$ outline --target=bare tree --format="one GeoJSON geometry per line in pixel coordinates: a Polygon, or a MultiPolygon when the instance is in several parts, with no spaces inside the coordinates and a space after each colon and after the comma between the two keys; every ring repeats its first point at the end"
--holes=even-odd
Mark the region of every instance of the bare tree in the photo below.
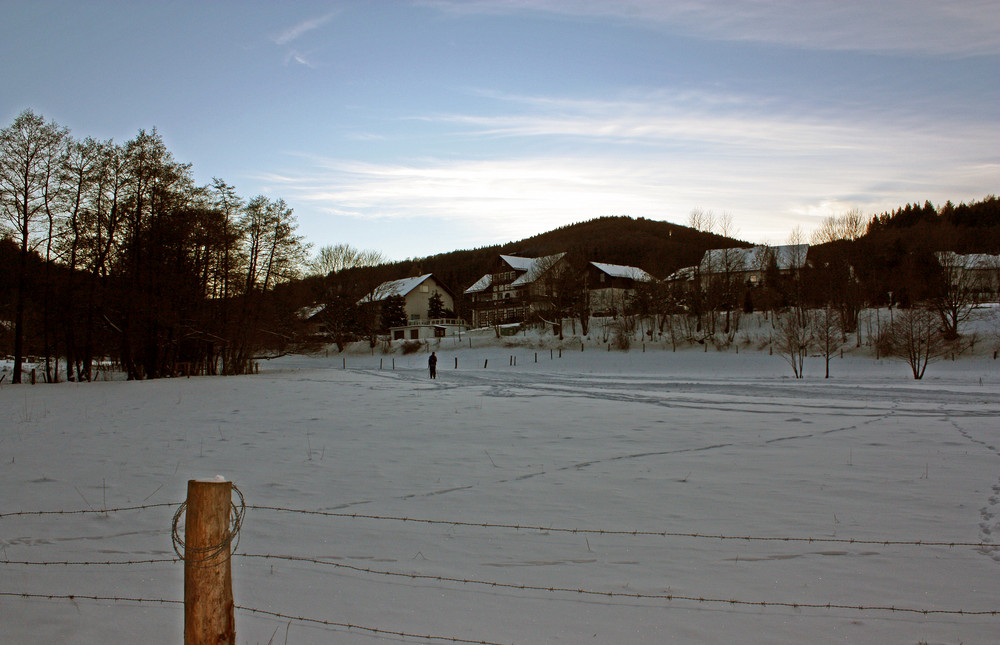
{"type": "Polygon", "coordinates": [[[374,348],[378,343],[379,334],[385,330],[383,323],[382,311],[385,301],[397,293],[398,281],[386,281],[373,287],[357,304],[356,316],[359,329],[368,340],[370,348],[374,348]]]}
{"type": "Polygon", "coordinates": [[[939,319],[935,312],[925,308],[899,309],[887,331],[881,339],[883,350],[889,355],[904,361],[910,366],[914,379],[918,380],[922,379],[928,364],[941,358],[947,349],[947,345],[939,330],[939,319]]]}
{"type": "Polygon", "coordinates": [[[788,237],[788,246],[786,259],[789,267],[789,294],[791,301],[791,305],[802,319],[803,324],[805,324],[805,307],[801,271],[806,261],[806,249],[805,236],[800,226],[795,226],[788,237]]]}
{"type": "Polygon", "coordinates": [[[775,345],[777,353],[791,366],[796,380],[804,377],[804,360],[814,340],[813,335],[813,329],[809,319],[808,312],[800,312],[790,311],[779,315],[776,327],[775,345]]]}
{"type": "Polygon", "coordinates": [[[381,252],[374,250],[359,250],[347,244],[338,244],[321,247],[314,258],[309,263],[307,269],[311,275],[317,275],[326,276],[332,273],[337,273],[346,269],[375,266],[386,263],[386,258],[381,252]]]}
{"type": "Polygon", "coordinates": [[[27,258],[32,249],[30,243],[34,235],[38,232],[39,220],[51,206],[54,195],[50,189],[51,183],[52,162],[61,152],[62,143],[68,132],[53,122],[47,122],[40,116],[29,110],[24,110],[9,127],[0,131],[0,206],[4,220],[8,222],[19,241],[20,250],[16,285],[14,320],[14,370],[11,383],[20,383],[24,343],[24,317],[27,292],[27,258]]]}
{"type": "MultiPolygon", "coordinates": [[[[723,333],[727,336],[727,342],[731,342],[738,328],[739,314],[736,315],[736,325],[733,324],[733,313],[737,305],[737,295],[740,290],[737,284],[737,276],[744,274],[747,269],[746,262],[746,249],[729,247],[721,250],[721,303],[725,311],[725,321],[723,333]]],[[[724,211],[718,220],[719,234],[727,238],[732,238],[738,234],[738,229],[734,226],[732,215],[724,211]]]]}
{"type": "Polygon", "coordinates": [[[812,243],[817,245],[842,240],[854,241],[863,236],[871,218],[866,217],[859,208],[853,208],[840,216],[831,216],[825,219],[817,230],[812,233],[811,238],[812,243]]]}
{"type": "MultiPolygon", "coordinates": [[[[66,375],[69,380],[83,378],[82,364],[79,354],[79,326],[75,320],[77,301],[77,274],[83,255],[86,232],[94,219],[89,213],[98,177],[101,171],[102,145],[90,137],[80,141],[69,141],[60,179],[64,187],[66,203],[65,235],[62,242],[63,259],[69,269],[68,282],[62,305],[63,318],[62,322],[65,339],[66,375]]],[[[55,375],[58,379],[58,368],[55,375]]]]}
{"type": "Polygon", "coordinates": [[[941,269],[931,302],[941,321],[943,334],[947,340],[958,339],[960,325],[970,318],[975,307],[989,290],[987,282],[990,269],[988,258],[993,256],[973,255],[963,255],[950,252],[941,252],[936,255],[941,269]]]}
{"type": "Polygon", "coordinates": [[[264,295],[278,283],[289,280],[296,276],[305,256],[305,247],[300,236],[295,234],[296,224],[292,210],[281,200],[272,201],[263,195],[251,199],[242,210],[239,227],[242,232],[242,254],[245,262],[240,312],[232,329],[233,336],[229,340],[229,348],[224,359],[224,370],[226,374],[242,373],[247,369],[256,352],[264,345],[259,335],[270,331],[259,329],[264,317],[264,295]]]}
{"type": "Polygon", "coordinates": [[[562,328],[563,320],[573,309],[574,301],[579,297],[584,281],[579,279],[579,275],[564,258],[565,252],[537,258],[532,262],[527,274],[528,283],[526,289],[530,314],[545,323],[552,325],[553,332],[559,335],[561,341],[564,337],[562,328]]]}
{"type": "Polygon", "coordinates": [[[823,308],[812,318],[811,323],[813,328],[812,333],[815,342],[824,357],[825,365],[825,379],[830,377],[830,360],[842,343],[843,338],[838,314],[828,301],[823,308]]]}

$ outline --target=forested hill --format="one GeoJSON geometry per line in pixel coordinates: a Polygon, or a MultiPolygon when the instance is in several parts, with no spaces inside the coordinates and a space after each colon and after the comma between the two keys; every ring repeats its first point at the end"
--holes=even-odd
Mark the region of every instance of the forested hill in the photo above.
{"type": "Polygon", "coordinates": [[[993,194],[980,201],[956,205],[949,201],[939,208],[927,201],[922,205],[910,204],[890,212],[886,212],[873,218],[869,225],[865,236],[870,242],[881,245],[894,244],[913,249],[927,248],[932,251],[948,250],[960,253],[997,253],[1000,248],[1000,200],[993,194]]]}
{"type": "MultiPolygon", "coordinates": [[[[489,270],[498,254],[505,254],[535,257],[566,251],[574,263],[593,261],[640,267],[658,278],[663,278],[680,268],[696,264],[707,249],[750,245],[744,242],[668,222],[622,216],[608,216],[566,226],[521,240],[470,250],[461,250],[361,269],[349,269],[333,277],[334,284],[373,285],[384,280],[433,273],[459,295],[489,270]]],[[[852,243],[843,241],[821,245],[815,249],[821,256],[826,246],[852,245],[858,264],[874,263],[883,268],[904,264],[903,257],[915,253],[923,257],[937,250],[950,250],[962,253],[996,253],[1000,246],[1000,199],[991,195],[982,200],[955,205],[949,201],[938,209],[930,203],[907,205],[871,218],[863,236],[852,243]]]]}
{"type": "Polygon", "coordinates": [[[625,216],[609,216],[566,226],[522,240],[471,250],[462,250],[383,265],[374,269],[385,280],[432,272],[459,295],[489,270],[498,254],[537,257],[567,251],[576,263],[592,261],[640,267],[660,279],[678,269],[696,264],[707,249],[750,245],[744,242],[666,222],[625,216]]]}

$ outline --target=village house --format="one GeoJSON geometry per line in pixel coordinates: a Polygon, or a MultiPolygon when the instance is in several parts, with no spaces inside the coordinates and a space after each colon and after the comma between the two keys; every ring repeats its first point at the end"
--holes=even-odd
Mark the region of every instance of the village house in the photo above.
{"type": "Polygon", "coordinates": [[[703,281],[703,289],[708,283],[725,280],[731,284],[742,284],[748,286],[756,286],[763,284],[767,271],[774,270],[783,275],[795,274],[805,268],[809,244],[795,244],[778,246],[757,246],[746,248],[713,249],[706,251],[697,268],[698,277],[703,281]]]}
{"type": "Polygon", "coordinates": [[[984,302],[997,299],[1000,288],[1000,255],[986,254],[960,254],[949,251],[935,253],[936,258],[942,269],[944,277],[948,282],[948,286],[953,290],[959,289],[968,291],[972,299],[977,302],[984,302]]]}
{"type": "Polygon", "coordinates": [[[635,294],[637,284],[654,282],[655,278],[643,270],[636,267],[590,262],[585,269],[584,281],[589,291],[591,313],[596,316],[612,316],[624,311],[627,304],[635,294]]]}
{"type": "Polygon", "coordinates": [[[411,340],[450,336],[459,334],[466,329],[464,321],[440,314],[453,312],[455,307],[453,292],[432,274],[426,274],[420,276],[389,281],[382,283],[357,303],[362,306],[381,306],[389,297],[398,296],[403,298],[407,322],[405,326],[392,327],[389,331],[391,339],[396,340],[406,339],[411,340]],[[437,295],[440,299],[440,311],[433,311],[432,300],[437,295]]]}
{"type": "Polygon", "coordinates": [[[524,322],[530,319],[532,314],[543,311],[549,307],[556,290],[555,279],[561,272],[570,269],[563,253],[537,258],[529,258],[511,255],[499,255],[490,273],[486,274],[464,292],[468,299],[473,328],[524,322]]]}

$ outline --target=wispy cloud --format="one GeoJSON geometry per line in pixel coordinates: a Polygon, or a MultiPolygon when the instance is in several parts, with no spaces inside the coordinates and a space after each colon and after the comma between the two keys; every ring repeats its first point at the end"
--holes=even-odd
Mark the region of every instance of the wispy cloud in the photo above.
{"type": "Polygon", "coordinates": [[[338,9],[326,13],[317,17],[305,20],[281,32],[273,38],[274,42],[279,45],[286,45],[296,40],[304,34],[322,26],[331,20],[339,14],[342,10],[338,9]]]}
{"type": "Polygon", "coordinates": [[[991,148],[982,142],[984,128],[997,131],[1000,121],[988,123],[943,122],[936,118],[903,115],[872,108],[841,111],[835,116],[803,106],[785,106],[766,99],[692,92],[684,94],[652,92],[634,99],[616,100],[586,100],[493,94],[494,99],[511,106],[494,114],[445,114],[425,116],[419,119],[455,126],[466,136],[486,137],[561,138],[576,140],[582,144],[638,146],[635,154],[644,155],[656,150],[673,154],[680,150],[720,156],[743,155],[830,155],[853,154],[865,150],[894,149],[919,140],[919,145],[934,144],[934,150],[979,149],[986,155],[991,148]]]}
{"type": "Polygon", "coordinates": [[[291,50],[286,53],[284,60],[285,64],[294,63],[313,69],[317,69],[319,66],[313,62],[309,54],[296,50],[291,50]]]}
{"type": "Polygon", "coordinates": [[[878,52],[950,56],[995,55],[1000,53],[1000,4],[994,0],[881,0],[874,2],[835,0],[681,0],[669,2],[658,0],[575,0],[428,0],[424,4],[453,13],[487,13],[544,12],[553,14],[626,20],[647,26],[681,30],[688,34],[718,40],[772,43],[810,49],[878,52]]]}
{"type": "MultiPolygon", "coordinates": [[[[754,96],[690,91],[685,93],[630,90],[618,99],[584,99],[477,91],[476,96],[494,101],[489,112],[460,112],[409,116],[405,136],[434,139],[437,156],[403,157],[363,161],[311,156],[298,158],[297,168],[261,177],[276,192],[340,222],[351,220],[379,228],[403,222],[450,230],[468,229],[472,221],[480,237],[472,246],[527,237],[540,231],[600,216],[622,214],[684,223],[692,207],[731,212],[744,240],[782,242],[796,225],[809,232],[826,217],[857,207],[872,215],[912,201],[972,200],[995,192],[1000,163],[994,144],[1000,136],[1000,120],[968,121],[917,112],[900,113],[862,103],[851,109],[828,110],[800,103],[792,105],[754,96]]],[[[381,134],[386,144],[379,151],[392,150],[392,135],[381,134]]]]}
{"type": "Polygon", "coordinates": [[[388,163],[365,163],[317,158],[308,160],[303,171],[264,178],[281,193],[339,216],[366,219],[418,218],[438,222],[476,222],[487,242],[523,237],[545,229],[605,215],[626,214],[683,223],[694,206],[732,213],[745,238],[757,241],[783,241],[796,224],[810,231],[822,218],[857,206],[872,214],[915,200],[975,199],[993,191],[1000,164],[983,130],[961,124],[911,121],[896,123],[800,117],[796,120],[724,113],[706,114],[703,110],[670,106],[667,115],[659,103],[568,102],[539,98],[550,110],[514,118],[455,115],[434,118],[463,128],[461,137],[508,137],[532,142],[551,141],[560,154],[507,154],[494,147],[493,158],[427,158],[388,163]]]}

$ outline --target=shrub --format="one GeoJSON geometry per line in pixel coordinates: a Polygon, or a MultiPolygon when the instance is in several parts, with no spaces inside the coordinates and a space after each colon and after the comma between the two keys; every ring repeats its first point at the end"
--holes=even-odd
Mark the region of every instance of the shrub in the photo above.
{"type": "Polygon", "coordinates": [[[406,341],[402,343],[401,348],[404,355],[416,353],[422,350],[424,345],[421,341],[412,340],[410,341],[406,341]]]}

